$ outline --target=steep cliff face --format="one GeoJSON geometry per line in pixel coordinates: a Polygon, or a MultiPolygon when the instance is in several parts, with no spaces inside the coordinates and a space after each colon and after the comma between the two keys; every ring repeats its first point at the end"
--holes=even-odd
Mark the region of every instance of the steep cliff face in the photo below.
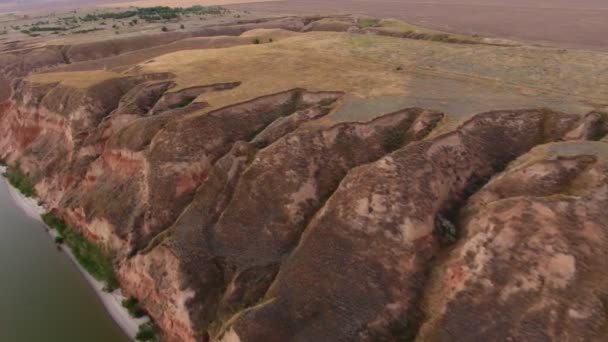
{"type": "MultiPolygon", "coordinates": [[[[340,124],[326,129],[314,129],[297,131],[287,135],[259,152],[248,143],[240,143],[217,163],[209,178],[198,190],[192,202],[158,245],[130,260],[120,271],[120,276],[137,297],[144,298],[149,307],[157,308],[153,315],[163,316],[172,311],[177,313],[169,316],[187,318],[183,325],[217,332],[221,323],[237,311],[261,301],[285,258],[297,243],[307,222],[331,194],[348,171],[354,167],[377,159],[402,145],[424,138],[441,119],[443,115],[435,112],[412,109],[387,115],[367,123],[340,124]],[[174,281],[168,283],[160,268],[171,274],[174,281]],[[167,259],[178,269],[166,269],[167,259]]],[[[188,335],[197,335],[193,330],[188,335]]]]}
{"type": "Polygon", "coordinates": [[[450,222],[466,198],[495,173],[501,170],[508,162],[537,145],[558,139],[575,126],[578,117],[546,111],[517,111],[513,112],[495,112],[478,115],[453,132],[399,150],[375,162],[352,170],[326,204],[311,221],[302,240],[281,268],[263,303],[239,314],[233,319],[231,336],[237,335],[243,341],[326,340],[390,340],[400,338],[413,338],[423,317],[420,307],[420,299],[427,286],[428,272],[439,252],[443,240],[455,238],[456,231],[450,231],[450,222]]]}
{"type": "Polygon", "coordinates": [[[608,293],[606,272],[608,231],[606,227],[608,190],[607,146],[603,143],[558,143],[539,147],[517,161],[471,198],[458,219],[462,237],[460,242],[448,253],[435,274],[432,289],[427,294],[428,320],[421,330],[420,339],[431,341],[442,341],[450,339],[449,332],[457,331],[462,340],[495,340],[509,338],[514,340],[563,341],[578,341],[605,340],[608,336],[606,305],[608,293]]]}

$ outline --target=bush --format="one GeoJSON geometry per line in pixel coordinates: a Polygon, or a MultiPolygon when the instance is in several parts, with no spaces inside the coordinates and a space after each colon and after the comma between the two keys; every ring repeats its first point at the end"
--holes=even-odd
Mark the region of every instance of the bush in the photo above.
{"type": "Polygon", "coordinates": [[[140,304],[138,300],[136,298],[130,297],[131,298],[124,299],[122,302],[122,306],[127,309],[127,310],[132,317],[136,318],[140,318],[146,315],[146,312],[140,304]]]}
{"type": "Polygon", "coordinates": [[[261,40],[259,38],[255,38],[252,42],[252,43],[258,45],[256,44],[261,44],[261,40]]]}
{"type": "Polygon", "coordinates": [[[29,197],[35,197],[36,195],[34,185],[27,176],[20,169],[19,162],[14,166],[9,166],[4,174],[4,175],[12,186],[19,190],[24,196],[29,197]]]}
{"type": "Polygon", "coordinates": [[[458,237],[458,232],[456,226],[449,220],[442,215],[438,214],[435,218],[434,232],[439,238],[443,243],[450,244],[456,242],[458,237]]]}
{"type": "Polygon", "coordinates": [[[64,238],[61,236],[56,236],[54,240],[56,244],[63,244],[64,242],[64,238]]]}
{"type": "Polygon", "coordinates": [[[156,341],[158,336],[159,332],[158,328],[154,322],[149,322],[139,326],[139,329],[136,335],[136,340],[139,341],[156,341]]]}
{"type": "Polygon", "coordinates": [[[81,233],[67,226],[66,222],[50,213],[41,215],[43,221],[51,228],[57,230],[64,242],[70,249],[81,266],[96,279],[105,282],[106,289],[114,290],[117,286],[113,265],[109,257],[99,245],[87,240],[81,233]]]}
{"type": "Polygon", "coordinates": [[[168,32],[168,28],[165,26],[164,26],[160,29],[164,32],[168,32]]]}

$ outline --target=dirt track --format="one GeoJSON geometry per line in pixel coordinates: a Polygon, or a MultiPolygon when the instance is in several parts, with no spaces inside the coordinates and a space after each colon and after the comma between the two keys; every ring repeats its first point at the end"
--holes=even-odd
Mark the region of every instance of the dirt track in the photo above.
{"type": "Polygon", "coordinates": [[[532,43],[569,48],[576,48],[608,51],[608,3],[603,0],[512,0],[508,1],[500,0],[336,0],[332,1],[320,0],[287,0],[274,2],[234,5],[239,8],[273,13],[321,14],[334,13],[348,13],[365,14],[384,17],[397,17],[411,23],[442,30],[486,36],[512,39],[532,43]]]}

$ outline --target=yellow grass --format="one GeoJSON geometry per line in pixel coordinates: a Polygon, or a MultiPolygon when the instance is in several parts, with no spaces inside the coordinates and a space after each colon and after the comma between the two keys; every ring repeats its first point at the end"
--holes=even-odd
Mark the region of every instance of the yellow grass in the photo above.
{"type": "Polygon", "coordinates": [[[396,72],[389,66],[364,60],[345,51],[333,50],[333,45],[342,43],[343,34],[311,33],[300,35],[277,42],[257,45],[253,44],[222,49],[206,50],[182,51],[163,56],[141,66],[141,71],[147,73],[157,72],[161,70],[172,72],[177,76],[178,89],[203,84],[210,84],[235,81],[241,81],[242,85],[230,91],[206,94],[198,100],[208,102],[214,108],[284,90],[299,87],[315,90],[341,90],[360,97],[401,94],[406,83],[406,76],[396,72]]]}
{"type": "Polygon", "coordinates": [[[26,80],[30,82],[43,84],[50,83],[59,83],[67,87],[82,88],[87,88],[104,81],[115,78],[120,77],[120,74],[108,71],[100,70],[95,71],[79,72],[64,72],[52,73],[34,74],[27,77],[26,80]]]}
{"type": "MultiPolygon", "coordinates": [[[[126,73],[170,72],[176,75],[177,86],[173,91],[188,87],[218,83],[241,81],[242,85],[231,90],[203,94],[196,100],[207,102],[211,105],[208,110],[297,87],[313,90],[344,91],[359,104],[346,113],[339,114],[341,119],[357,118],[368,119],[366,111],[377,115],[376,109],[391,110],[412,106],[421,106],[453,113],[460,118],[485,110],[512,108],[549,107],[559,110],[581,112],[594,108],[606,109],[608,105],[608,83],[604,82],[603,75],[608,74],[608,55],[585,51],[460,44],[330,32],[290,33],[273,30],[258,30],[242,35],[245,45],[231,47],[178,51],[154,58],[130,69],[126,73]],[[256,37],[263,37],[263,44],[256,45],[249,42],[256,37]],[[268,37],[278,38],[272,43],[268,43],[268,37]]],[[[60,80],[65,84],[81,87],[118,75],[108,72],[36,75],[29,78],[38,82],[51,82],[60,80]]]]}

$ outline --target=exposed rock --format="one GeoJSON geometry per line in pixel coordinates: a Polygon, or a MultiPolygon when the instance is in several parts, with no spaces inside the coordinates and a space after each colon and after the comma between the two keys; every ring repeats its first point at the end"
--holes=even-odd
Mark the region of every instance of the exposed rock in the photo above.
{"type": "Polygon", "coordinates": [[[486,341],[509,340],[546,341],[599,341],[608,339],[608,320],[606,306],[608,299],[608,277],[605,270],[608,265],[608,232],[605,223],[608,219],[608,170],[606,145],[601,143],[571,143],[540,147],[510,167],[470,199],[459,220],[462,239],[446,256],[433,279],[431,291],[427,292],[427,314],[429,318],[423,327],[418,339],[422,341],[452,341],[457,336],[459,341],[486,341]],[[547,154],[548,149],[554,149],[555,153],[547,154]]]}
{"type": "Polygon", "coordinates": [[[512,160],[538,144],[558,139],[576,124],[578,117],[542,110],[534,111],[495,112],[478,115],[455,131],[415,145],[405,147],[375,162],[352,170],[342,182],[337,190],[309,224],[298,246],[285,262],[262,303],[235,316],[229,326],[241,341],[256,341],[393,340],[399,338],[414,338],[423,315],[420,309],[420,298],[426,288],[429,270],[441,244],[433,234],[435,218],[440,214],[449,218],[477,187],[512,160]]]}
{"type": "MultiPolygon", "coordinates": [[[[160,311],[151,313],[162,320],[162,313],[175,310],[174,316],[185,317],[185,311],[191,317],[181,325],[209,328],[212,337],[231,314],[261,300],[284,259],[297,243],[307,222],[322,205],[350,169],[379,158],[391,150],[385,141],[399,134],[398,144],[391,148],[424,138],[444,115],[434,112],[412,109],[387,115],[367,123],[344,123],[325,129],[300,130],[285,136],[253,156],[252,148],[242,142],[216,164],[207,182],[202,184],[191,204],[179,218],[164,241],[147,253],[137,256],[127,263],[120,273],[128,288],[137,289],[135,295],[160,311]],[[169,256],[180,265],[180,275],[172,279],[173,286],[169,291],[161,286],[166,280],[158,270],[161,266],[150,261],[159,259],[161,255],[169,256]],[[187,302],[180,301],[186,293],[193,294],[187,302]],[[182,303],[178,307],[166,303],[182,303]],[[146,276],[131,277],[132,273],[146,276]],[[148,280],[144,285],[140,278],[148,280]]],[[[177,340],[184,334],[180,332],[173,337],[177,340]]]]}

